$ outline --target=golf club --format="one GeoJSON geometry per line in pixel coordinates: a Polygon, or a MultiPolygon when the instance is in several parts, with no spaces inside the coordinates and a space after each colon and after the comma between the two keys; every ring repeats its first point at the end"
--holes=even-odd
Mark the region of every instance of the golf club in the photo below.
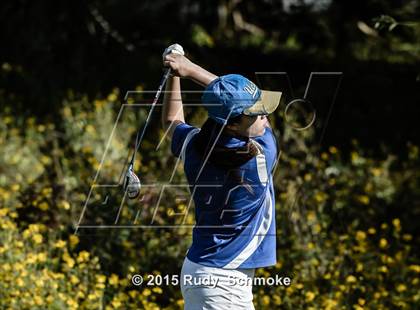
{"type": "MultiPolygon", "coordinates": [[[[140,180],[134,171],[134,164],[137,151],[145,133],[147,127],[149,123],[154,109],[159,98],[163,88],[167,81],[171,72],[171,68],[164,69],[165,70],[156,94],[153,100],[150,111],[148,115],[144,126],[142,131],[139,130],[137,133],[135,143],[134,150],[126,172],[123,187],[127,194],[129,199],[134,199],[138,197],[140,193],[141,185],[140,180]]],[[[182,55],[184,55],[183,47],[176,43],[168,53],[176,53],[182,55]]]]}

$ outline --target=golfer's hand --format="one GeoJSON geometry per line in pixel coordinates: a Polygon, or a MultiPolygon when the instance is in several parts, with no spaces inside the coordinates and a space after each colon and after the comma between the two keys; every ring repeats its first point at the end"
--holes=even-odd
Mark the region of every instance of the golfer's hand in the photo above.
{"type": "Polygon", "coordinates": [[[164,66],[170,68],[171,68],[171,73],[176,76],[184,78],[190,76],[191,72],[193,69],[194,65],[189,59],[182,55],[174,53],[170,53],[166,55],[165,54],[163,61],[164,66]]]}

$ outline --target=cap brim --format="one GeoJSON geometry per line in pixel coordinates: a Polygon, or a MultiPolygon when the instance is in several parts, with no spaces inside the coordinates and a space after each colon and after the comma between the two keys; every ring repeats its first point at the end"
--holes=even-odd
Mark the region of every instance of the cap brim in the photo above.
{"type": "Polygon", "coordinates": [[[282,94],[282,92],[270,91],[265,90],[261,90],[261,95],[259,100],[252,106],[248,108],[243,111],[243,114],[248,115],[266,115],[271,113],[275,111],[278,106],[279,105],[282,94]]]}

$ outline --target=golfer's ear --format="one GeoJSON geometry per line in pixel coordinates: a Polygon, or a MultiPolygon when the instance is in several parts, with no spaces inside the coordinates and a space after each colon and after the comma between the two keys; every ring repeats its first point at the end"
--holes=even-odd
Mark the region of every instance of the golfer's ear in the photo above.
{"type": "Polygon", "coordinates": [[[172,139],[172,137],[176,127],[181,123],[185,123],[183,121],[179,120],[174,120],[170,121],[166,121],[163,126],[164,126],[165,134],[165,135],[168,139],[172,139]]]}

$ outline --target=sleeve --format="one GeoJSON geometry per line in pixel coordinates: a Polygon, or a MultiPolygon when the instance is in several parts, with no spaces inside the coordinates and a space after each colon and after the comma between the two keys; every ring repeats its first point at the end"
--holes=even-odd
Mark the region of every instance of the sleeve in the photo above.
{"type": "Polygon", "coordinates": [[[264,151],[265,162],[266,168],[268,173],[271,174],[275,165],[277,159],[278,153],[278,143],[276,137],[272,128],[268,127],[267,126],[264,135],[260,137],[258,137],[257,142],[259,142],[261,145],[264,151]]]}
{"type": "Polygon", "coordinates": [[[276,155],[279,150],[278,149],[279,147],[277,138],[275,134],[274,133],[273,129],[270,127],[266,127],[266,128],[270,134],[270,135],[274,142],[275,150],[276,155]]]}
{"type": "Polygon", "coordinates": [[[176,127],[173,133],[171,144],[171,149],[172,153],[175,157],[179,157],[180,155],[181,150],[187,136],[190,132],[197,128],[186,123],[179,123],[176,127]]]}

